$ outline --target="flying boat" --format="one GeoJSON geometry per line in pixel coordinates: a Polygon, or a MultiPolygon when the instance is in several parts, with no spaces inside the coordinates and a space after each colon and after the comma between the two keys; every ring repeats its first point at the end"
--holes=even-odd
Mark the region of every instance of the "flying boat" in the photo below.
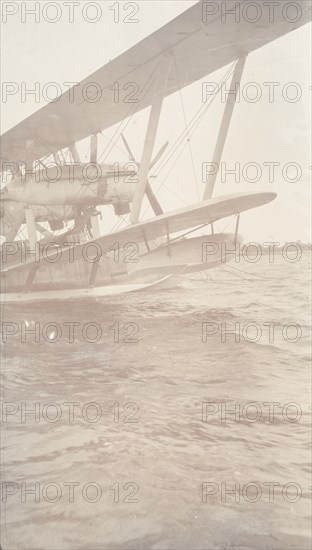
{"type": "MultiPolygon", "coordinates": [[[[220,266],[223,260],[221,248],[232,249],[240,242],[239,221],[242,213],[269,204],[277,196],[272,192],[248,192],[213,197],[218,172],[209,174],[202,201],[168,212],[159,201],[150,176],[151,170],[171,154],[170,139],[156,152],[155,145],[164,99],[220,69],[227,68],[224,81],[230,81],[230,88],[216,140],[212,163],[220,165],[247,57],[256,50],[310,22],[309,2],[300,2],[301,14],[290,12],[297,7],[290,2],[286,18],[282,8],[275,9],[274,16],[254,22],[242,17],[233,18],[225,24],[221,13],[207,12],[207,4],[217,4],[201,1],[86,78],[80,83],[15,126],[1,136],[1,171],[6,180],[1,192],[0,230],[1,238],[1,295],[4,302],[65,299],[84,297],[112,296],[135,291],[166,288],[176,284],[184,274],[203,272],[220,266]],[[133,116],[145,109],[149,112],[141,159],[136,161],[124,130],[133,116]],[[129,156],[129,163],[112,165],[100,161],[103,155],[99,149],[99,135],[116,124],[117,129],[110,143],[111,148],[122,145],[129,156]],[[110,232],[103,232],[100,218],[109,209],[113,209],[116,220],[127,224],[110,232]],[[234,217],[234,227],[231,233],[217,232],[216,221],[234,217]],[[142,219],[142,204],[146,196],[154,215],[151,219],[142,219]],[[90,144],[87,162],[79,152],[79,143],[87,138],[90,144]],[[112,89],[124,90],[124,101],[116,101],[112,89]]],[[[205,115],[210,104],[203,103],[182,135],[180,141],[182,148],[205,115]]]]}

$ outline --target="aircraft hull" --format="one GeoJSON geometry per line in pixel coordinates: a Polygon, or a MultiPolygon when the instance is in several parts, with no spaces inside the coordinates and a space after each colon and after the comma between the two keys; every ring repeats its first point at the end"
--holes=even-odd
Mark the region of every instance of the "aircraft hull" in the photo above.
{"type": "Polygon", "coordinates": [[[23,293],[16,292],[3,294],[0,295],[1,303],[26,303],[38,301],[54,301],[58,300],[62,301],[66,300],[89,299],[94,299],[102,297],[111,297],[129,293],[137,292],[147,290],[159,290],[163,288],[169,288],[176,285],[176,276],[167,276],[159,279],[152,283],[140,284],[136,283],[128,284],[119,284],[102,286],[98,286],[91,288],[71,288],[60,290],[46,290],[23,293]]]}
{"type": "Polygon", "coordinates": [[[141,290],[147,288],[152,288],[162,280],[166,280],[168,285],[170,277],[175,276],[175,285],[178,280],[176,276],[194,272],[204,271],[218,267],[231,259],[231,254],[224,255],[223,250],[233,250],[235,237],[233,234],[216,234],[185,238],[168,244],[161,242],[152,250],[147,253],[143,253],[144,245],[141,246],[137,263],[125,263],[126,256],[121,256],[118,263],[113,252],[105,257],[96,265],[80,259],[71,263],[65,259],[55,263],[42,262],[39,264],[33,263],[23,269],[10,269],[9,273],[2,272],[1,286],[3,301],[29,301],[35,299],[66,299],[73,296],[80,297],[108,296],[141,290]]]}

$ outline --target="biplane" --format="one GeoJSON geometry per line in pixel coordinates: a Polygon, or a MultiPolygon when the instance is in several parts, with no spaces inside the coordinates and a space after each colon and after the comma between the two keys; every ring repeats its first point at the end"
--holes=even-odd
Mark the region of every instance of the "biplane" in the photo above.
{"type": "MultiPolygon", "coordinates": [[[[311,21],[309,2],[290,3],[286,18],[280,8],[276,8],[273,16],[254,22],[242,17],[224,25],[220,11],[207,10],[216,3],[201,1],[85,79],[74,90],[69,90],[2,135],[1,140],[1,171],[10,177],[1,191],[0,231],[2,238],[1,253],[2,257],[1,284],[3,299],[7,301],[59,299],[93,296],[107,296],[146,289],[166,287],[177,283],[181,274],[205,271],[221,265],[221,243],[234,247],[241,239],[238,232],[241,213],[268,203],[276,197],[272,192],[250,192],[212,197],[218,173],[209,175],[202,201],[181,209],[164,213],[148,176],[167,148],[168,142],[155,154],[155,141],[164,98],[232,63],[231,85],[214,149],[213,162],[220,165],[235,104],[235,98],[248,54],[311,21]],[[147,128],[140,162],[136,161],[121,129],[114,142],[121,138],[132,165],[119,171],[99,161],[98,136],[105,130],[129,118],[143,109],[149,109],[147,128]],[[117,219],[128,217],[126,227],[103,234],[99,220],[100,210],[105,217],[105,206],[113,208],[117,219]],[[114,85],[126,90],[134,82],[136,87],[129,90],[130,102],[115,102],[109,92],[114,85]],[[216,232],[214,222],[231,216],[236,220],[233,233],[216,232]],[[90,158],[86,164],[80,156],[76,143],[90,138],[90,158]],[[148,199],[154,215],[150,220],[140,219],[144,196],[148,199]],[[20,236],[21,227],[27,227],[26,238],[20,236]],[[299,3],[301,12],[290,13],[299,3]],[[95,101],[100,92],[103,101],[95,101]]],[[[244,2],[219,2],[232,9],[244,2]]]]}

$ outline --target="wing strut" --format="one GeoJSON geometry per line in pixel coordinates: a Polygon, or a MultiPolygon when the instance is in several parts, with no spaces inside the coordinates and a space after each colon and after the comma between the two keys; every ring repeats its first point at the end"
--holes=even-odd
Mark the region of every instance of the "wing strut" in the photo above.
{"type": "MultiPolygon", "coordinates": [[[[98,238],[101,236],[101,232],[99,220],[100,212],[95,209],[93,213],[91,214],[90,218],[92,233],[93,238],[98,238]]],[[[97,164],[98,156],[98,138],[97,134],[92,134],[90,140],[90,164],[97,164]]],[[[93,270],[92,275],[90,279],[90,284],[92,284],[93,277],[93,270]]],[[[96,270],[94,272],[96,275],[96,270]]]]}
{"type": "Polygon", "coordinates": [[[75,143],[73,143],[68,147],[74,162],[80,164],[81,162],[81,160],[77,149],[75,143]]]}
{"type": "Polygon", "coordinates": [[[240,219],[240,215],[238,212],[236,220],[235,234],[234,241],[235,245],[238,241],[238,231],[240,219]]]}
{"type": "Polygon", "coordinates": [[[27,138],[26,143],[26,150],[25,154],[26,158],[25,167],[25,171],[26,179],[32,175],[33,173],[33,150],[34,144],[33,140],[27,138]]]}
{"type": "Polygon", "coordinates": [[[30,208],[25,208],[25,214],[27,229],[30,249],[34,249],[37,242],[37,234],[35,218],[33,210],[30,208]]]}
{"type": "Polygon", "coordinates": [[[172,61],[172,54],[164,57],[163,61],[158,68],[158,74],[154,86],[154,92],[146,134],[142,157],[138,172],[138,182],[135,191],[130,218],[131,225],[132,224],[138,223],[143,198],[146,191],[146,186],[151,163],[154,146],[163,100],[166,93],[169,73],[172,61]]]}
{"type": "MultiPolygon", "coordinates": [[[[34,249],[37,241],[37,235],[35,219],[33,210],[29,207],[25,207],[25,214],[28,236],[30,249],[34,249]]],[[[34,142],[30,139],[26,139],[26,148],[25,155],[26,159],[25,166],[25,170],[26,182],[33,174],[33,152],[34,142]]]]}
{"type": "Polygon", "coordinates": [[[228,94],[227,101],[225,107],[213,156],[213,161],[212,159],[213,166],[217,165],[217,170],[209,176],[205,189],[203,199],[206,200],[210,199],[212,196],[217,177],[222,156],[231,120],[234,109],[239,88],[246,60],[246,55],[238,60],[234,70],[229,93],[228,94]]]}
{"type": "Polygon", "coordinates": [[[96,136],[95,134],[91,136],[90,151],[90,163],[97,163],[97,134],[96,136]]]}

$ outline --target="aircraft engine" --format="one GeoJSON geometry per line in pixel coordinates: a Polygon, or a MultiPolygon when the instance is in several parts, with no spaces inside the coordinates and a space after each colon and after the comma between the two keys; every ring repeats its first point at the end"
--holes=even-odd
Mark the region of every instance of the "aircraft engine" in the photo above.
{"type": "Polygon", "coordinates": [[[117,179],[114,173],[99,175],[96,169],[92,171],[93,166],[89,165],[90,170],[86,170],[85,166],[75,167],[74,171],[70,165],[57,166],[36,172],[25,181],[12,180],[8,187],[7,198],[24,204],[49,206],[56,205],[100,205],[132,202],[136,182],[132,172],[120,172],[117,179]]]}
{"type": "Polygon", "coordinates": [[[0,236],[4,238],[7,241],[13,241],[17,234],[21,225],[24,221],[24,212],[23,205],[14,201],[7,200],[1,201],[0,212],[0,236]]]}

